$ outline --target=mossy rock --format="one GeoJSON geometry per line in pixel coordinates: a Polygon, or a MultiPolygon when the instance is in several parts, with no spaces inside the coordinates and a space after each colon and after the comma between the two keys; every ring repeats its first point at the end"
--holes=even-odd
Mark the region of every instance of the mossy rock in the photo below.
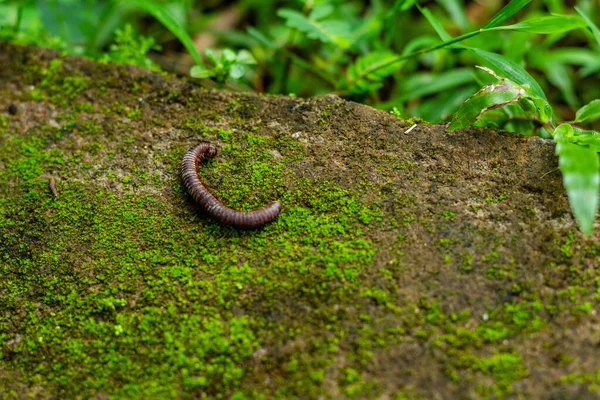
{"type": "Polygon", "coordinates": [[[480,129],[445,132],[444,126],[420,124],[415,128],[391,115],[332,96],[304,99],[205,90],[190,82],[132,67],[97,63],[47,50],[0,43],[0,222],[0,384],[3,398],[390,398],[588,398],[600,396],[600,344],[598,304],[600,297],[600,237],[582,237],[570,212],[551,141],[480,129]],[[261,230],[235,230],[208,219],[184,191],[178,169],[184,152],[202,140],[218,145],[220,155],[200,167],[200,175],[227,206],[247,211],[277,199],[285,205],[278,219],[261,230]],[[47,187],[52,176],[56,183],[57,197],[47,187]]]}

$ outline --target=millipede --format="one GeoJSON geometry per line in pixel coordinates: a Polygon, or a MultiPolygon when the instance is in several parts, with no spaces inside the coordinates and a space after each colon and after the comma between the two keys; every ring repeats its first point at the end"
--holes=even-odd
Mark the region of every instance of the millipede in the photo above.
{"type": "Polygon", "coordinates": [[[238,211],[225,206],[214,196],[210,193],[200,179],[197,169],[199,163],[206,159],[211,159],[215,157],[217,153],[217,148],[213,145],[206,142],[202,142],[191,149],[187,152],[183,159],[181,167],[182,177],[184,184],[188,192],[195,201],[198,202],[208,215],[214,219],[226,225],[237,228],[253,229],[259,228],[276,219],[283,205],[278,201],[274,201],[262,208],[248,212],[238,211]]]}

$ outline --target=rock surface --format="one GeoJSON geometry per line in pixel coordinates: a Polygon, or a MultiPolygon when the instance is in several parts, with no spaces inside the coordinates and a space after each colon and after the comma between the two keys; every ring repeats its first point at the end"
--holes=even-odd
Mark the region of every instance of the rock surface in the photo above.
{"type": "Polygon", "coordinates": [[[584,238],[573,222],[551,141],[479,129],[445,132],[444,126],[419,124],[415,127],[389,114],[333,96],[309,99],[208,91],[186,81],[128,66],[105,65],[47,50],[0,43],[0,221],[0,389],[4,398],[264,398],[338,398],[429,399],[528,398],[565,399],[600,397],[600,320],[597,314],[600,297],[600,235],[584,238]],[[238,231],[207,219],[183,190],[178,168],[184,152],[202,140],[218,145],[219,155],[198,169],[212,191],[228,206],[248,211],[276,199],[285,205],[277,221],[260,230],[238,231]],[[56,198],[49,189],[50,176],[56,181],[56,198]]]}

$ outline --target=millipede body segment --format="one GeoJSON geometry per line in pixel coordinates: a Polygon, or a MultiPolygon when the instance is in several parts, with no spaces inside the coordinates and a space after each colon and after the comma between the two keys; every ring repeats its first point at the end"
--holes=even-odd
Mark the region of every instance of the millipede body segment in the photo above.
{"type": "Polygon", "coordinates": [[[238,211],[225,206],[215,197],[210,193],[201,181],[198,175],[197,168],[198,164],[205,159],[209,159],[215,157],[217,153],[217,148],[213,145],[209,143],[203,142],[192,148],[184,157],[182,163],[182,176],[185,187],[194,200],[198,202],[208,215],[223,224],[238,228],[248,228],[246,229],[258,228],[276,219],[282,207],[281,203],[277,201],[272,202],[260,209],[249,212],[238,211]]]}

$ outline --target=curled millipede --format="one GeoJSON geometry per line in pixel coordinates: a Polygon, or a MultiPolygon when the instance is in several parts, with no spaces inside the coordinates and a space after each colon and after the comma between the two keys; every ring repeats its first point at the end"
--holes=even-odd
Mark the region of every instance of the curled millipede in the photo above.
{"type": "Polygon", "coordinates": [[[213,145],[209,143],[203,142],[192,148],[184,157],[182,163],[182,176],[186,189],[193,199],[199,203],[209,216],[226,225],[238,228],[258,228],[276,219],[282,207],[281,203],[277,201],[272,202],[260,209],[249,212],[245,212],[234,210],[225,206],[209,192],[200,179],[197,172],[197,164],[205,159],[215,157],[217,153],[217,148],[213,145]]]}
{"type": "Polygon", "coordinates": [[[49,179],[49,188],[53,196],[57,198],[58,194],[56,187],[56,183],[54,177],[50,176],[49,179]]]}

